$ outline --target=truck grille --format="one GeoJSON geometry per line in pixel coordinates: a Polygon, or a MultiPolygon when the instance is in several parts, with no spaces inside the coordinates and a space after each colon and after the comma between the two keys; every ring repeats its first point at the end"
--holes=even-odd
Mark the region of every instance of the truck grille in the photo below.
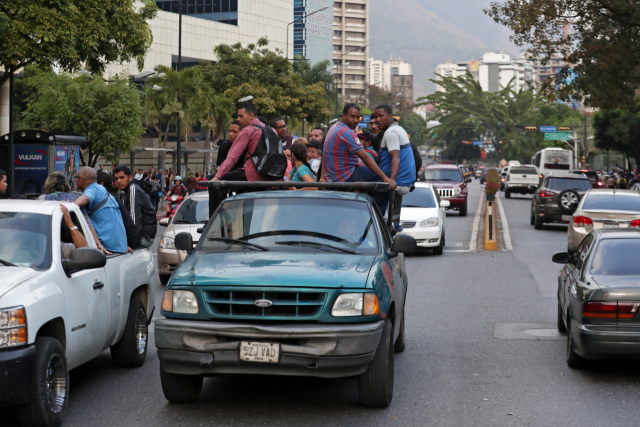
{"type": "Polygon", "coordinates": [[[454,197],[454,189],[437,189],[440,196],[441,197],[454,197]]]}
{"type": "Polygon", "coordinates": [[[404,228],[411,228],[415,227],[416,223],[415,221],[402,221],[400,225],[404,228]]]}
{"type": "Polygon", "coordinates": [[[242,290],[230,291],[204,290],[203,298],[211,313],[218,316],[230,317],[259,318],[266,319],[279,317],[310,318],[318,315],[324,306],[327,294],[320,292],[289,292],[285,291],[267,292],[242,290]],[[271,301],[272,305],[265,307],[259,307],[254,303],[259,300],[271,301]]]}

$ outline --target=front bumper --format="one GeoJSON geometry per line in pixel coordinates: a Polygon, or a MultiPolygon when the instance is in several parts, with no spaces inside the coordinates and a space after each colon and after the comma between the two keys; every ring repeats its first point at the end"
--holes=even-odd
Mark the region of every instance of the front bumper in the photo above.
{"type": "Polygon", "coordinates": [[[160,275],[164,275],[171,276],[178,266],[183,262],[187,255],[186,252],[180,251],[173,249],[165,249],[159,247],[157,253],[158,271],[160,275]]]}
{"type": "Polygon", "coordinates": [[[254,374],[310,376],[331,378],[361,375],[373,359],[381,337],[384,321],[353,324],[296,324],[282,325],[254,324],[208,321],[190,321],[170,319],[158,319],[155,324],[155,339],[159,358],[165,371],[170,373],[188,375],[233,374],[254,374]],[[239,360],[240,341],[280,342],[281,346],[281,358],[278,364],[244,362],[239,360]]]}
{"type": "Polygon", "coordinates": [[[452,197],[448,198],[446,197],[442,197],[442,200],[448,200],[450,203],[450,207],[446,209],[456,208],[460,208],[466,205],[467,201],[467,197],[452,197]]]}
{"type": "Polygon", "coordinates": [[[29,402],[31,398],[32,372],[33,361],[36,351],[34,344],[29,346],[8,350],[4,350],[0,351],[0,407],[19,405],[24,404],[29,402]]]}
{"type": "Polygon", "coordinates": [[[409,228],[404,228],[403,233],[412,237],[416,240],[418,247],[436,247],[440,245],[440,241],[442,234],[442,226],[429,227],[421,228],[417,223],[415,227],[409,228]]]}
{"type": "Polygon", "coordinates": [[[595,360],[610,358],[635,359],[640,359],[640,327],[605,326],[595,325],[585,325],[574,319],[572,320],[570,331],[573,337],[576,353],[585,358],[595,360]]]}

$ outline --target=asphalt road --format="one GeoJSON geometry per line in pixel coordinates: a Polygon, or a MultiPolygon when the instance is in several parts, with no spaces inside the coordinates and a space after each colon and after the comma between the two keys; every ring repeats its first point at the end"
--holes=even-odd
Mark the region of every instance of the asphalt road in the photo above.
{"type": "MultiPolygon", "coordinates": [[[[406,309],[406,351],[396,355],[394,400],[389,408],[379,411],[358,406],[356,381],[351,379],[336,380],[249,376],[206,378],[200,402],[180,406],[167,403],[161,391],[155,347],[151,340],[147,361],[143,367],[129,370],[114,368],[108,352],[71,372],[71,395],[65,426],[209,426],[228,425],[315,426],[389,425],[416,426],[638,426],[640,373],[635,362],[604,361],[587,370],[570,370],[564,361],[566,341],[560,336],[554,336],[556,275],[560,267],[550,262],[551,253],[566,249],[566,226],[548,226],[540,232],[529,225],[530,196],[518,196],[502,201],[512,236],[513,252],[467,252],[473,219],[481,188],[475,180],[471,185],[468,216],[460,219],[456,213],[447,214],[446,232],[448,245],[444,255],[436,256],[428,252],[407,258],[407,268],[411,280],[406,309]],[[545,328],[553,340],[536,338],[518,331],[530,328],[545,328]],[[496,329],[515,329],[514,339],[495,338],[496,329]]],[[[10,427],[18,425],[11,411],[0,411],[0,425],[10,427]]],[[[156,304],[159,307],[162,289],[159,285],[156,304]]]]}

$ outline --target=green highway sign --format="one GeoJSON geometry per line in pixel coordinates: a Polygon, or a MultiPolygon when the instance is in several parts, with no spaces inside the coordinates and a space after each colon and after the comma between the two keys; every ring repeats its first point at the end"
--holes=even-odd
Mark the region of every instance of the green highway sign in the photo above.
{"type": "Polygon", "coordinates": [[[545,135],[544,139],[547,140],[561,140],[565,141],[571,139],[571,132],[546,132],[545,135]]]}

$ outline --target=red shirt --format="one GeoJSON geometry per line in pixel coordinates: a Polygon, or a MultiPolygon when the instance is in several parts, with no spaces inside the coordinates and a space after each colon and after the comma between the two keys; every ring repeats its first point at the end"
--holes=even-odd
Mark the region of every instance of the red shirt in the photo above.
{"type": "Polygon", "coordinates": [[[255,117],[249,125],[242,129],[230,149],[226,159],[222,164],[215,177],[221,179],[226,174],[231,171],[234,166],[241,156],[245,156],[244,170],[248,181],[267,181],[259,175],[253,162],[248,154],[254,152],[262,136],[262,129],[252,126],[254,123],[264,128],[264,124],[255,117]]]}

